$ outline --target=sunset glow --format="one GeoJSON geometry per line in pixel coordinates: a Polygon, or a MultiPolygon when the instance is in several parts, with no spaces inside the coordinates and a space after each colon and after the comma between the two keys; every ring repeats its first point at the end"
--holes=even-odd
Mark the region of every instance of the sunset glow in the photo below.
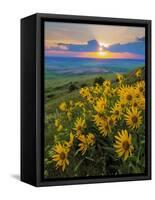
{"type": "Polygon", "coordinates": [[[112,26],[80,24],[60,23],[51,23],[45,22],[45,55],[53,57],[76,57],[105,59],[109,58],[120,59],[144,59],[145,44],[144,41],[145,32],[144,28],[137,27],[124,27],[112,26]]]}

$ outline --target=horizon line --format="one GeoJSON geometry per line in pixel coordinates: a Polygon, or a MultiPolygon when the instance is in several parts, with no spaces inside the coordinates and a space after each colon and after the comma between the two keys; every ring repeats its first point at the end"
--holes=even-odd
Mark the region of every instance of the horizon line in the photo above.
{"type": "Polygon", "coordinates": [[[45,55],[44,58],[50,57],[51,58],[73,58],[88,59],[94,59],[105,60],[109,59],[122,60],[139,60],[143,61],[146,59],[144,58],[101,58],[87,57],[83,57],[69,56],[55,56],[45,55]]]}

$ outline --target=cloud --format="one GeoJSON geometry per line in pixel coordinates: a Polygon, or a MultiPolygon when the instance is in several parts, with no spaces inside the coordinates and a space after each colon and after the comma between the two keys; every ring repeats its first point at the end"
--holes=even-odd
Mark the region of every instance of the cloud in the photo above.
{"type": "Polygon", "coordinates": [[[62,50],[62,49],[67,51],[82,52],[94,52],[98,51],[99,47],[99,44],[97,40],[90,40],[85,44],[72,44],[58,43],[54,46],[51,46],[45,50],[62,50]]]}
{"type": "Polygon", "coordinates": [[[137,41],[141,42],[145,42],[145,37],[140,37],[142,38],[137,38],[137,41]]]}
{"type": "MultiPolygon", "coordinates": [[[[72,44],[60,43],[56,43],[51,46],[50,46],[46,48],[45,46],[47,52],[57,51],[58,52],[63,50],[63,52],[69,53],[73,52],[77,53],[92,52],[98,52],[100,47],[99,43],[97,40],[93,39],[94,40],[90,40],[85,44],[72,44]]],[[[138,38],[133,42],[132,42],[121,44],[114,44],[110,46],[106,47],[102,47],[103,51],[105,51],[113,53],[126,53],[138,55],[141,57],[145,57],[145,37],[140,37],[142,38],[138,38]]]]}
{"type": "Polygon", "coordinates": [[[115,44],[108,47],[105,49],[111,52],[125,52],[132,53],[136,54],[145,55],[145,38],[143,37],[141,38],[137,38],[135,42],[132,42],[124,44],[115,44]]]}
{"type": "Polygon", "coordinates": [[[87,44],[79,44],[81,45],[73,44],[69,44],[68,47],[69,52],[70,51],[85,52],[93,52],[98,51],[99,48],[99,44],[97,40],[89,40],[87,44]]]}

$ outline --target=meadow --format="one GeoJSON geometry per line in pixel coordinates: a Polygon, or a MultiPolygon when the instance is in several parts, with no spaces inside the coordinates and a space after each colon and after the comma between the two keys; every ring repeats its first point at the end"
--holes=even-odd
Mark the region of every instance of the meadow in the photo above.
{"type": "Polygon", "coordinates": [[[145,169],[145,89],[144,68],[137,68],[131,72],[122,74],[114,73],[76,75],[72,76],[53,75],[53,73],[45,72],[45,127],[44,176],[47,178],[77,177],[98,176],[114,176],[126,174],[133,174],[144,173],[145,169]]]}

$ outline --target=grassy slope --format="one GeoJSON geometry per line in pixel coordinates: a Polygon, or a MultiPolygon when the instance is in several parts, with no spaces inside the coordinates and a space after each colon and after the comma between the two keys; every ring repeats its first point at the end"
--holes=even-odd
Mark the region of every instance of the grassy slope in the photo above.
{"type": "MultiPolygon", "coordinates": [[[[45,76],[45,110],[47,114],[49,113],[53,113],[51,112],[56,110],[55,109],[62,101],[78,99],[79,94],[79,90],[83,85],[92,86],[96,77],[101,77],[105,79],[114,79],[115,76],[116,75],[111,73],[107,74],[108,73],[104,74],[79,75],[69,76],[63,76],[55,75],[51,73],[47,73],[46,71],[45,76]],[[78,88],[70,92],[69,89],[71,84],[77,87],[78,88]]],[[[133,81],[133,75],[137,69],[136,69],[131,72],[126,74],[128,80],[127,82],[129,83],[133,81]]],[[[144,75],[144,66],[142,69],[144,75]]]]}
{"type": "Polygon", "coordinates": [[[46,77],[45,86],[45,99],[46,109],[47,113],[52,111],[59,103],[65,100],[72,99],[77,99],[79,95],[79,88],[80,88],[84,85],[89,85],[87,86],[93,85],[94,79],[97,77],[102,77],[108,79],[112,79],[114,75],[115,74],[105,74],[101,75],[84,75],[78,76],[80,75],[75,76],[61,77],[58,76],[58,77],[48,75],[48,77],[46,77]],[[71,84],[76,86],[78,88],[71,92],[70,93],[69,88],[71,84]]]}

